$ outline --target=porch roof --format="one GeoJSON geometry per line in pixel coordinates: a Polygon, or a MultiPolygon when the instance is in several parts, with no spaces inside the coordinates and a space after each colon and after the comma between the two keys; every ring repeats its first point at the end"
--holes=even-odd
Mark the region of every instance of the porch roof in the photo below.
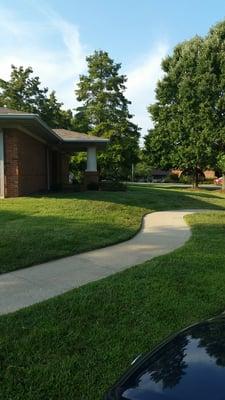
{"type": "Polygon", "coordinates": [[[86,147],[94,146],[98,149],[100,150],[104,149],[109,140],[107,139],[102,138],[82,133],[74,131],[63,129],[52,129],[63,142],[60,147],[65,151],[69,152],[80,151],[84,151],[88,148],[86,147]]]}

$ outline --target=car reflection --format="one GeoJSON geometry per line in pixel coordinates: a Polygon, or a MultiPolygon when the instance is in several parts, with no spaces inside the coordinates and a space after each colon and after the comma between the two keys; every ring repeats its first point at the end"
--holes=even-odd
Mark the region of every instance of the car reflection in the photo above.
{"type": "Polygon", "coordinates": [[[225,398],[225,318],[222,316],[189,328],[183,331],[161,346],[154,352],[137,361],[129,372],[125,375],[110,394],[114,394],[108,399],[147,400],[173,399],[192,400],[221,400],[225,398]]]}

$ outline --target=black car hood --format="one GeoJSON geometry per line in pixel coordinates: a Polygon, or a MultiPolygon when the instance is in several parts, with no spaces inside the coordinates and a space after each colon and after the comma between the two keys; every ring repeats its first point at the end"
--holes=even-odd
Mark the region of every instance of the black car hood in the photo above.
{"type": "Polygon", "coordinates": [[[168,340],[152,352],[137,360],[127,373],[115,384],[110,392],[105,398],[108,400],[215,400],[225,400],[225,316],[220,316],[208,321],[195,325],[184,330],[168,340]]]}

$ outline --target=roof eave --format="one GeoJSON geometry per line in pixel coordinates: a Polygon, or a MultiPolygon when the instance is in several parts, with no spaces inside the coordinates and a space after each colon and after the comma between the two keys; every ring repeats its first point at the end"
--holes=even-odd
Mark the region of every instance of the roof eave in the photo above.
{"type": "Polygon", "coordinates": [[[16,123],[14,122],[23,123],[26,125],[30,122],[34,123],[34,125],[38,125],[38,127],[42,129],[42,133],[53,143],[61,143],[62,139],[44,122],[41,119],[38,115],[34,114],[27,114],[29,115],[23,114],[1,114],[0,117],[0,123],[2,122],[11,123],[9,122],[16,123]]]}
{"type": "MultiPolygon", "coordinates": [[[[0,114],[0,127],[2,122],[6,124],[1,127],[10,128],[11,126],[15,127],[14,125],[15,123],[22,124],[30,131],[34,128],[36,128],[43,139],[47,139],[49,141],[53,144],[57,144],[62,146],[67,145],[73,146],[72,145],[80,147],[85,148],[89,146],[95,146],[100,149],[104,149],[108,142],[109,144],[109,139],[92,138],[88,139],[64,139],[59,135],[52,129],[36,114],[16,114],[10,113],[12,114],[0,114]]],[[[18,130],[20,127],[18,124],[18,130]]]]}
{"type": "Polygon", "coordinates": [[[63,151],[73,152],[86,151],[90,147],[96,147],[96,149],[100,151],[105,149],[107,144],[108,144],[109,140],[103,140],[97,141],[89,140],[84,140],[80,139],[82,140],[76,140],[70,141],[72,140],[66,140],[62,142],[60,146],[63,151]]]}
{"type": "Polygon", "coordinates": [[[93,140],[82,139],[84,140],[80,139],[76,139],[72,140],[72,139],[70,140],[66,139],[62,139],[63,141],[63,143],[74,143],[72,144],[79,143],[84,143],[93,144],[93,145],[97,143],[102,144],[107,144],[109,141],[109,139],[97,140],[95,140],[91,139],[93,140]]]}

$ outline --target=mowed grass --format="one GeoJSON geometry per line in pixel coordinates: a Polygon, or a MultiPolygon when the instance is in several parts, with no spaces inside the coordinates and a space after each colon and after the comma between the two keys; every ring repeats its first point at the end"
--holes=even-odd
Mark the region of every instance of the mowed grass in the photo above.
{"type": "Polygon", "coordinates": [[[10,271],[35,264],[69,255],[104,246],[124,240],[134,235],[140,226],[141,217],[145,210],[141,207],[134,207],[115,204],[109,201],[105,202],[97,201],[92,200],[90,195],[87,192],[86,197],[81,196],[65,195],[38,197],[29,197],[14,199],[0,200],[0,273],[10,271]]]}
{"type": "Polygon", "coordinates": [[[176,188],[167,188],[160,186],[143,186],[130,186],[128,192],[91,192],[72,194],[61,194],[0,200],[0,273],[11,271],[50,260],[119,242],[132,237],[140,227],[142,214],[156,210],[165,210],[187,208],[211,208],[220,209],[225,206],[225,196],[215,191],[201,191],[197,192],[176,188]]]}
{"type": "Polygon", "coordinates": [[[221,211],[188,216],[187,220],[191,225],[193,235],[185,246],[168,255],[160,257],[100,281],[87,285],[56,298],[13,314],[0,318],[0,398],[7,400],[73,400],[100,400],[105,391],[129,365],[133,358],[140,353],[150,350],[169,334],[194,322],[221,312],[225,309],[225,213],[221,211]]]}

